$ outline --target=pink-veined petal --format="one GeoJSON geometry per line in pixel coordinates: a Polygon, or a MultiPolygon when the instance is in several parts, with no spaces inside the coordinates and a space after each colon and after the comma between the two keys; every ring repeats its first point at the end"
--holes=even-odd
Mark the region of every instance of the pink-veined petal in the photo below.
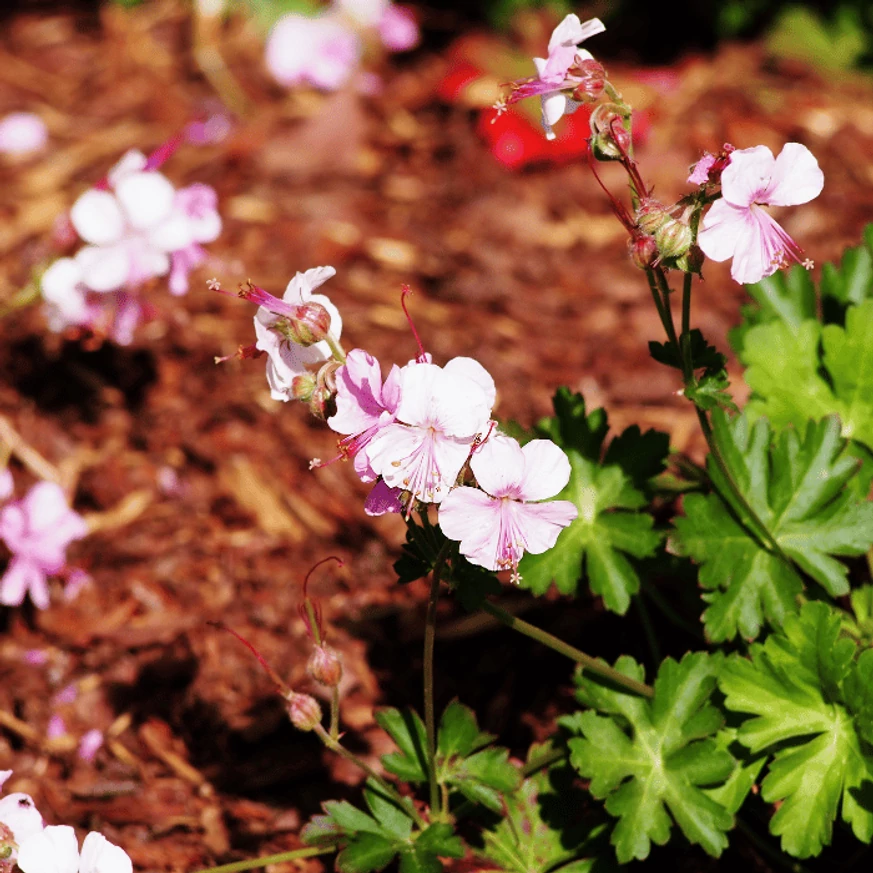
{"type": "Polygon", "coordinates": [[[48,826],[42,832],[32,835],[19,846],[18,866],[24,873],[78,873],[79,865],[79,856],[78,843],[73,828],[69,826],[48,826]]]}
{"type": "MultiPolygon", "coordinates": [[[[752,219],[747,223],[743,232],[737,240],[736,247],[731,267],[731,277],[740,284],[752,284],[775,272],[779,265],[778,260],[774,263],[766,243],[765,229],[760,221],[756,220],[753,213],[752,219]]],[[[757,207],[757,215],[769,219],[769,216],[757,207]]]]}
{"type": "Polygon", "coordinates": [[[765,202],[771,205],[788,206],[803,204],[817,197],[823,189],[824,177],[816,158],[805,146],[797,143],[786,143],[776,160],[765,202]]]}
{"type": "Polygon", "coordinates": [[[336,413],[328,419],[327,423],[330,428],[339,433],[346,434],[359,433],[377,423],[384,409],[381,398],[382,390],[381,367],[377,359],[362,349],[355,349],[348,353],[345,364],[336,372],[337,393],[336,398],[336,413]]]}
{"type": "Polygon", "coordinates": [[[73,205],[70,212],[70,219],[76,231],[85,242],[99,246],[112,244],[121,239],[124,232],[124,217],[117,199],[108,191],[90,189],[82,194],[73,205]]]}
{"type": "Polygon", "coordinates": [[[400,513],[404,509],[400,499],[401,489],[390,488],[384,481],[379,480],[370,491],[365,501],[364,508],[365,513],[371,516],[378,516],[390,513],[400,513]]]}
{"type": "Polygon", "coordinates": [[[734,206],[747,208],[753,203],[761,201],[770,185],[775,166],[775,160],[769,148],[762,145],[742,150],[734,150],[730,155],[730,160],[721,177],[723,199],[734,206]]]}
{"type": "Polygon", "coordinates": [[[734,206],[723,199],[715,202],[704,217],[698,237],[698,244],[706,256],[712,260],[720,262],[732,258],[740,241],[747,238],[749,227],[754,223],[750,216],[749,209],[734,206]]]}
{"type": "Polygon", "coordinates": [[[549,550],[554,546],[558,536],[562,530],[578,517],[578,509],[571,501],[558,500],[542,503],[518,504],[518,526],[524,530],[526,542],[525,550],[532,554],[539,554],[549,550]]]}
{"type": "Polygon", "coordinates": [[[471,460],[471,468],[480,487],[492,497],[519,497],[519,487],[525,472],[525,457],[520,446],[516,440],[503,434],[495,433],[474,451],[471,460]]]}
{"type": "Polygon", "coordinates": [[[498,563],[498,542],[501,526],[500,520],[501,502],[474,488],[463,486],[455,488],[443,501],[439,510],[439,524],[445,536],[460,543],[460,551],[471,561],[490,570],[502,569],[498,563]]]}
{"type": "Polygon", "coordinates": [[[570,478],[571,470],[569,459],[563,450],[550,440],[541,439],[530,441],[521,448],[524,460],[523,469],[524,473],[518,488],[518,496],[524,501],[538,501],[553,497],[565,487],[570,478]]]}

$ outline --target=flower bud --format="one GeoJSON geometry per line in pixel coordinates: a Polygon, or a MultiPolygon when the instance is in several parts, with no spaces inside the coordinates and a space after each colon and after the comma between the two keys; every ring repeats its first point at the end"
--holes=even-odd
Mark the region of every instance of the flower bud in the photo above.
{"type": "Polygon", "coordinates": [[[602,161],[620,159],[627,155],[631,142],[631,137],[625,126],[626,116],[618,105],[613,103],[603,103],[596,107],[590,116],[590,125],[592,134],[591,143],[592,152],[597,159],[602,161]]]}
{"type": "Polygon", "coordinates": [[[592,103],[597,101],[603,94],[606,78],[606,73],[602,65],[592,58],[578,59],[576,64],[568,71],[569,76],[577,77],[581,80],[572,93],[572,99],[581,103],[592,103]]]}
{"type": "Polygon", "coordinates": [[[330,329],[331,317],[325,306],[311,301],[297,307],[297,312],[293,318],[289,318],[284,322],[282,332],[290,341],[305,347],[310,346],[325,339],[330,329]]]}
{"type": "Polygon", "coordinates": [[[312,731],[321,723],[323,715],[321,706],[316,699],[309,695],[290,691],[286,697],[288,714],[291,722],[294,727],[302,731],[312,731]]]}
{"type": "Polygon", "coordinates": [[[653,266],[660,255],[658,247],[655,238],[650,235],[643,235],[629,240],[629,252],[633,263],[641,269],[646,269],[653,266]]]}
{"type": "Polygon", "coordinates": [[[342,663],[338,653],[324,645],[315,647],[307,664],[307,672],[317,682],[328,687],[337,687],[342,677],[342,663]]]}
{"type": "Polygon", "coordinates": [[[682,222],[675,219],[670,219],[659,227],[655,234],[655,239],[659,250],[663,258],[676,258],[686,253],[690,248],[693,238],[690,227],[682,222]]]}
{"type": "Polygon", "coordinates": [[[14,855],[18,847],[11,829],[4,823],[0,821],[0,873],[10,873],[14,867],[14,855]]]}
{"type": "Polygon", "coordinates": [[[654,235],[661,226],[671,219],[669,210],[659,201],[653,198],[643,198],[635,214],[636,224],[643,233],[649,235],[654,235]]]}
{"type": "Polygon", "coordinates": [[[291,384],[291,394],[294,399],[308,403],[316,389],[317,383],[315,374],[307,373],[293,377],[291,384]]]}
{"type": "Polygon", "coordinates": [[[686,253],[676,258],[675,265],[676,268],[685,272],[697,274],[700,275],[705,258],[701,249],[696,245],[692,245],[686,253]]]}

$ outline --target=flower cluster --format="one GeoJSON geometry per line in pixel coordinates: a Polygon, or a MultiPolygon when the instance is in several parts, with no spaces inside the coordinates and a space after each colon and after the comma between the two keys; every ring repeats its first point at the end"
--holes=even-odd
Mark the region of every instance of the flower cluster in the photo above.
{"type": "Polygon", "coordinates": [[[418,43],[419,33],[415,19],[410,11],[387,0],[336,0],[326,12],[313,17],[292,13],[283,16],[274,26],[267,40],[265,59],[269,71],[280,84],[287,86],[307,84],[323,90],[335,90],[347,83],[357,68],[364,50],[364,38],[374,33],[387,51],[398,52],[413,48],[418,43]]]}
{"type": "Polygon", "coordinates": [[[108,174],[107,180],[82,194],[73,205],[69,218],[74,230],[86,244],[73,256],[56,260],[41,277],[41,291],[48,308],[49,327],[58,332],[69,327],[87,328],[124,344],[131,342],[135,327],[150,310],[137,292],[146,281],[168,275],[171,294],[182,295],[188,291],[188,274],[205,260],[206,254],[201,244],[216,240],[222,228],[214,188],[197,183],[177,190],[158,168],[172,149],[172,143],[149,158],[139,151],[129,151],[108,174]]]}
{"type": "Polygon", "coordinates": [[[608,191],[617,215],[630,233],[630,257],[640,268],[675,268],[696,274],[701,271],[704,255],[717,262],[732,259],[731,275],[737,283],[752,284],[795,262],[810,269],[812,262],[802,257],[801,248],[763,207],[798,205],[818,197],[825,179],[814,156],[803,144],[787,143],[777,159],[765,145],[739,150],[728,144],[719,155],[707,153],[693,166],[687,182],[699,186],[699,195],[686,197],[670,208],[652,199],[630,154],[630,109],[609,81],[603,68],[587,51],[579,49],[580,43],[606,29],[597,18],[584,23],[573,14],[566,16],[551,34],[547,58],[533,58],[539,76],[513,84],[510,96],[497,105],[498,112],[511,102],[538,95],[542,103],[542,123],[548,140],[554,138],[553,126],[563,115],[573,112],[584,103],[597,103],[605,93],[609,102],[600,103],[591,113],[591,155],[600,160],[619,160],[628,172],[631,186],[639,202],[633,219],[608,191]],[[700,226],[696,239],[692,226],[700,226]]]}
{"type": "Polygon", "coordinates": [[[339,343],[343,323],[336,308],[325,295],[312,293],[336,273],[332,267],[320,267],[295,275],[281,300],[251,285],[240,294],[261,305],[255,317],[256,349],[268,355],[267,377],[272,397],[279,400],[302,399],[326,416],[328,426],[342,436],[339,457],[352,459],[357,475],[373,486],[364,506],[369,515],[411,511],[415,505],[439,504],[439,521],[446,535],[460,542],[460,550],[470,561],[492,570],[512,569],[514,573],[524,551],[539,553],[553,547],[560,530],[576,518],[577,510],[568,500],[539,503],[560,493],[569,480],[570,466],[565,454],[549,440],[536,440],[522,447],[513,439],[497,432],[491,417],[496,397],[495,383],[489,373],[473,358],[456,357],[439,367],[425,351],[404,366],[393,366],[383,381],[381,364],[362,348],[343,355],[339,343]],[[317,314],[329,315],[328,322],[318,322],[317,314]],[[305,329],[312,322],[321,325],[319,330],[305,329]]]}
{"type": "MultiPolygon", "coordinates": [[[[86,536],[88,529],[84,519],[69,507],[66,496],[60,486],[53,482],[43,481],[33,486],[24,498],[6,503],[0,510],[0,538],[13,554],[0,581],[0,604],[9,606],[20,605],[28,594],[37,607],[43,609],[49,606],[48,577],[60,575],[67,577],[68,585],[87,578],[82,571],[71,570],[66,563],[65,553],[71,542],[86,536]]],[[[7,468],[0,476],[0,499],[6,500],[13,493],[12,478],[7,468]]]]}
{"type": "MultiPolygon", "coordinates": [[[[19,792],[6,795],[0,801],[0,873],[10,873],[15,865],[24,873],[132,873],[132,864],[128,855],[98,832],[93,831],[87,834],[80,848],[73,828],[68,826],[46,826],[31,797],[19,792]]],[[[0,789],[13,773],[8,770],[0,772],[0,789]]]]}

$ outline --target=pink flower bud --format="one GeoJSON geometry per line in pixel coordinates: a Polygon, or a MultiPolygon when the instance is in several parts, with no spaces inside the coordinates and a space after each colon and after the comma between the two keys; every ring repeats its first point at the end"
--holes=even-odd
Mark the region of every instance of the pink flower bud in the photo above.
{"type": "Polygon", "coordinates": [[[624,125],[628,118],[617,104],[609,103],[603,103],[596,107],[590,116],[590,124],[592,133],[591,144],[592,153],[599,160],[613,160],[620,159],[627,155],[631,142],[630,134],[624,125]]]}
{"type": "Polygon", "coordinates": [[[606,73],[602,65],[593,59],[588,59],[580,59],[568,72],[570,76],[576,76],[581,80],[574,90],[572,96],[573,100],[582,103],[594,103],[603,95],[606,78],[606,73]]]}
{"type": "Polygon", "coordinates": [[[637,211],[635,216],[637,227],[645,234],[650,235],[654,235],[661,226],[671,219],[670,211],[661,202],[652,198],[643,198],[637,211]]]}
{"type": "Polygon", "coordinates": [[[629,252],[633,263],[641,269],[646,269],[653,266],[659,257],[658,247],[654,237],[650,235],[643,235],[630,240],[629,243],[629,252]]]}
{"type": "Polygon", "coordinates": [[[295,308],[294,316],[282,316],[275,326],[288,340],[300,346],[307,347],[324,340],[330,330],[331,316],[325,307],[318,303],[310,301],[295,308]]]}
{"type": "Polygon", "coordinates": [[[337,687],[342,677],[342,665],[340,657],[334,650],[324,646],[317,646],[310,657],[307,666],[307,672],[317,682],[328,687],[337,687]]]}
{"type": "Polygon", "coordinates": [[[291,394],[294,399],[308,403],[311,399],[316,389],[317,385],[315,374],[307,373],[296,376],[292,379],[291,386],[291,394]]]}
{"type": "Polygon", "coordinates": [[[312,731],[321,723],[323,715],[320,704],[311,696],[290,691],[287,696],[287,709],[291,723],[296,728],[302,731],[312,731]]]}

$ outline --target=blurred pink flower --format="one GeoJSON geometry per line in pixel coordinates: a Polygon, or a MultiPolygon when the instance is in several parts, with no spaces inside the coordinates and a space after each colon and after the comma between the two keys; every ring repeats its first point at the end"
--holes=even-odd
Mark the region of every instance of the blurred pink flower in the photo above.
{"type": "Polygon", "coordinates": [[[806,147],[797,143],[786,143],[777,159],[766,146],[732,151],[728,164],[721,174],[722,198],[714,203],[704,217],[697,241],[705,255],[715,261],[723,261],[733,257],[731,276],[740,284],[754,284],[792,261],[811,268],[811,261],[801,261],[802,250],[781,226],[764,210],[763,206],[786,206],[803,204],[817,197],[823,188],[824,177],[816,159],[806,147]]]}
{"type": "Polygon", "coordinates": [[[524,552],[539,554],[553,547],[560,532],[578,516],[578,510],[571,501],[562,500],[540,503],[561,491],[569,480],[571,469],[567,455],[550,440],[534,440],[521,447],[515,439],[496,433],[488,438],[473,454],[470,466],[481,489],[464,486],[454,488],[443,501],[439,510],[439,524],[446,537],[460,542],[460,550],[471,562],[491,570],[512,569],[517,582],[517,566],[524,552]]]}
{"type": "Polygon", "coordinates": [[[36,484],[23,499],[9,503],[0,510],[0,536],[12,553],[12,557],[0,583],[0,604],[20,606],[28,592],[36,607],[45,608],[49,605],[48,576],[59,572],[65,567],[65,552],[71,542],[86,535],[87,527],[82,517],[69,508],[63,490],[55,483],[43,481],[36,484]]]}
{"type": "Polygon", "coordinates": [[[279,83],[286,86],[309,84],[324,90],[336,90],[346,83],[357,66],[361,50],[360,42],[357,36],[331,15],[309,17],[291,12],[278,20],[269,34],[266,45],[265,60],[268,70],[279,83]]]}
{"type": "Polygon", "coordinates": [[[13,112],[0,119],[0,153],[20,155],[43,149],[48,141],[48,134],[45,124],[39,116],[28,112],[13,112]]]}
{"type": "Polygon", "coordinates": [[[378,30],[382,43],[389,51],[398,52],[406,51],[415,47],[419,43],[420,33],[416,19],[412,11],[406,7],[388,4],[377,24],[378,30]]]}
{"type": "Polygon", "coordinates": [[[87,731],[81,738],[78,748],[78,755],[80,759],[89,762],[93,761],[97,752],[102,746],[104,742],[104,737],[103,732],[95,728],[87,731]]]}

